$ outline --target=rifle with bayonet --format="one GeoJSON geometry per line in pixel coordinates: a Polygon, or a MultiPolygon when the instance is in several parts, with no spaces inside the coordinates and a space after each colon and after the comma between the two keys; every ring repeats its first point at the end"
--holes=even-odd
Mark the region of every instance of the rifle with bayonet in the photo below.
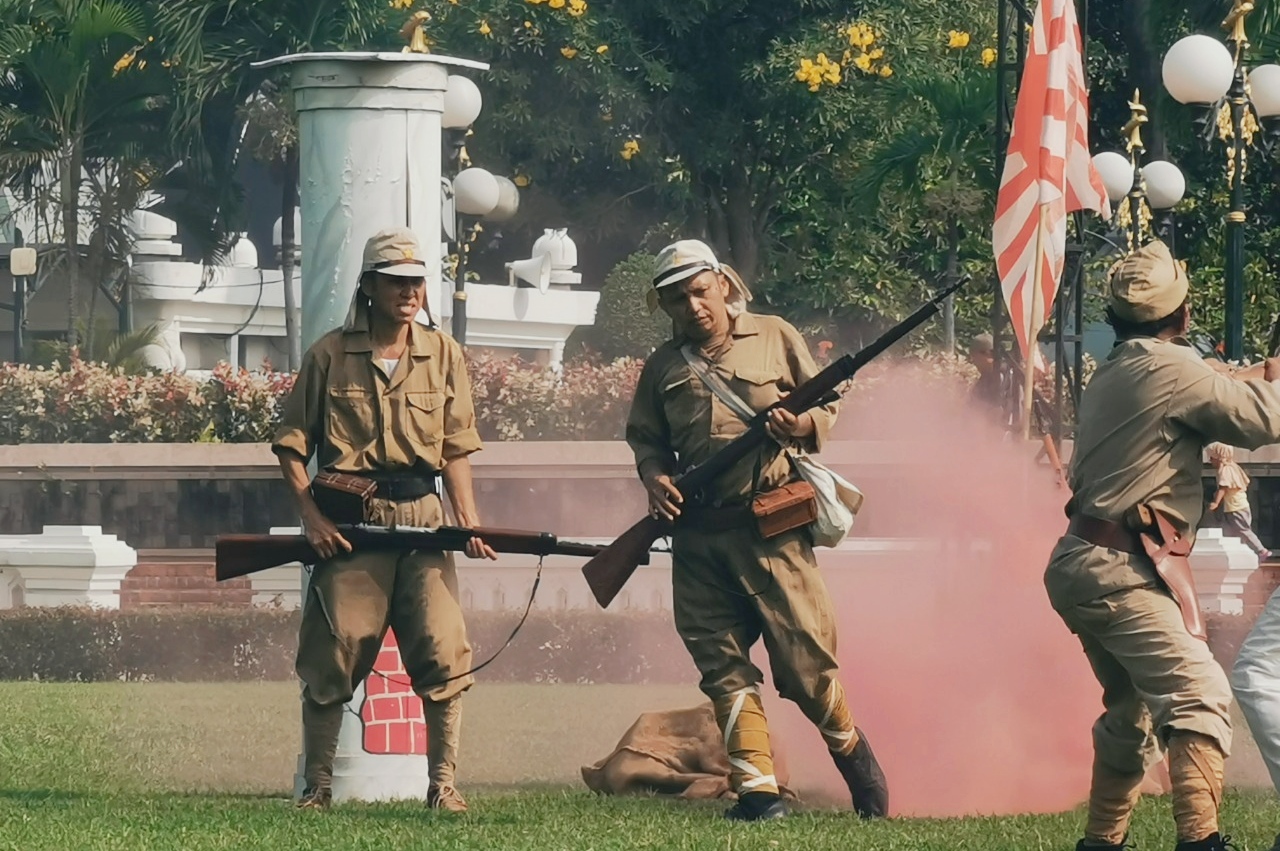
{"type": "MultiPolygon", "coordinates": [[[[834,402],[840,398],[839,387],[848,381],[861,369],[940,310],[943,301],[967,283],[971,277],[966,275],[936,295],[908,317],[855,354],[845,354],[795,389],[775,405],[757,414],[746,431],[702,463],[687,470],[674,479],[674,483],[687,500],[693,499],[713,481],[764,445],[770,438],[765,428],[769,411],[776,407],[797,415],[814,408],[834,402]]],[[[658,538],[669,535],[673,527],[667,520],[646,516],[617,538],[585,564],[582,571],[596,599],[603,608],[608,606],[640,564],[646,563],[650,549],[658,538]]]]}
{"type": "MultiPolygon", "coordinates": [[[[592,557],[604,551],[603,545],[562,541],[550,533],[477,527],[471,528],[444,526],[433,528],[405,527],[385,527],[363,524],[338,524],[337,529],[351,545],[353,551],[405,551],[409,550],[464,551],[469,540],[478,537],[497,552],[543,556],[554,555],[592,557]]],[[[304,535],[236,534],[218,536],[215,545],[215,574],[218,581],[235,578],[289,563],[316,564],[321,558],[304,535]]],[[[647,564],[647,549],[643,556],[647,564]]]]}

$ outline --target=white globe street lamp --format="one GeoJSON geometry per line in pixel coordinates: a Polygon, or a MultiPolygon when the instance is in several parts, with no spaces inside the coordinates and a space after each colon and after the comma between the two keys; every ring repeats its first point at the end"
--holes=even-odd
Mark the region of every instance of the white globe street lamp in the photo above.
{"type": "Polygon", "coordinates": [[[1148,201],[1153,210],[1167,210],[1175,206],[1184,196],[1186,189],[1185,177],[1177,166],[1167,161],[1152,161],[1142,168],[1142,172],[1148,201]]]}
{"type": "Polygon", "coordinates": [[[1174,99],[1184,104],[1213,104],[1225,97],[1231,85],[1235,71],[1235,61],[1230,51],[1219,41],[1208,36],[1196,34],[1186,37],[1175,43],[1167,53],[1163,61],[1162,74],[1164,85],[1174,99]]]}
{"type": "Polygon", "coordinates": [[[505,177],[495,176],[499,191],[499,200],[493,209],[483,217],[488,221],[495,222],[504,222],[510,220],[517,214],[519,207],[519,189],[513,181],[505,177]]]}
{"type": "Polygon", "coordinates": [[[448,75],[444,98],[444,106],[442,124],[445,129],[462,129],[470,127],[482,111],[483,100],[479,87],[470,79],[460,75],[448,75]]]}
{"type": "Polygon", "coordinates": [[[461,171],[453,180],[456,211],[462,215],[485,216],[492,212],[498,205],[501,199],[501,190],[497,179],[485,169],[473,167],[461,171]]]}
{"type": "Polygon", "coordinates": [[[1123,200],[1133,188],[1134,178],[1134,167],[1128,156],[1113,151],[1096,154],[1092,159],[1095,167],[1101,177],[1109,199],[1113,205],[1123,200]]]}
{"type": "Polygon", "coordinates": [[[1259,117],[1268,118],[1280,115],[1280,65],[1268,64],[1253,69],[1248,75],[1248,84],[1253,105],[1259,117]]]}

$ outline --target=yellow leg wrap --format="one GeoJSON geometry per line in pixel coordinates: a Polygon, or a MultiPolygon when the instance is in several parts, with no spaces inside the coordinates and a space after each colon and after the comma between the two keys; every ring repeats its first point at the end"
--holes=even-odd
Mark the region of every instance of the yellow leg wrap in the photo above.
{"type": "Polygon", "coordinates": [[[717,722],[722,732],[731,766],[730,785],[739,794],[754,792],[766,792],[778,794],[778,787],[774,772],[767,725],[758,687],[751,687],[713,700],[717,722]]]}
{"type": "Polygon", "coordinates": [[[1176,732],[1170,738],[1168,746],[1174,815],[1177,831],[1177,839],[1182,842],[1199,841],[1218,831],[1218,812],[1222,797],[1225,757],[1216,740],[1198,733],[1176,732]]]}
{"type": "Polygon", "coordinates": [[[843,687],[838,680],[832,679],[825,695],[819,697],[817,701],[807,701],[801,707],[805,714],[817,727],[829,749],[836,754],[846,755],[852,752],[859,740],[843,687]]]}
{"type": "Polygon", "coordinates": [[[1104,764],[1095,756],[1093,768],[1088,810],[1088,818],[1085,830],[1085,845],[1119,845],[1126,836],[1132,812],[1140,797],[1140,789],[1145,776],[1144,772],[1125,774],[1117,772],[1104,764]]]}

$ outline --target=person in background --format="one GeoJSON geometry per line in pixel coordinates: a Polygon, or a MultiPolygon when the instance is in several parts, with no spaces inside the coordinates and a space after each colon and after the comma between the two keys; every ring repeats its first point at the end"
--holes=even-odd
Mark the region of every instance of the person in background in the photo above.
{"type": "Polygon", "coordinates": [[[1206,447],[1210,462],[1217,469],[1217,488],[1214,498],[1208,507],[1211,512],[1221,508],[1226,529],[1240,539],[1264,561],[1273,554],[1264,546],[1253,530],[1250,506],[1247,497],[1247,490],[1250,478],[1234,460],[1232,447],[1216,441],[1206,447]]]}

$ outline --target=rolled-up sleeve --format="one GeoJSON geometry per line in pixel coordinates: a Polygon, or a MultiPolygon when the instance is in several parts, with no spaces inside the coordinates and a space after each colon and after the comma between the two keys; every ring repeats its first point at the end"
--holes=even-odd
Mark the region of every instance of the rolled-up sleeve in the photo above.
{"type": "Polygon", "coordinates": [[[658,395],[655,362],[652,357],[645,365],[638,380],[629,412],[625,433],[626,440],[634,454],[637,472],[642,476],[647,465],[652,466],[664,473],[671,475],[675,473],[676,457],[671,445],[669,429],[658,395]]]}
{"type": "Polygon", "coordinates": [[[444,430],[441,456],[444,463],[479,451],[483,446],[478,430],[469,376],[461,347],[454,345],[449,347],[449,360],[446,378],[447,395],[444,413],[444,430]]]}
{"type": "MultiPolygon", "coordinates": [[[[803,337],[795,328],[789,325],[783,325],[782,332],[785,346],[787,363],[792,375],[794,385],[798,386],[814,377],[821,371],[814,361],[803,337]]],[[[838,401],[808,410],[814,422],[814,433],[800,442],[806,452],[819,453],[825,445],[838,416],[838,401]]]]}
{"type": "Polygon", "coordinates": [[[1202,434],[1211,442],[1216,441],[1252,450],[1268,444],[1280,443],[1280,383],[1261,380],[1241,381],[1217,372],[1202,362],[1189,360],[1179,380],[1179,385],[1171,401],[1170,417],[1202,434]]]}
{"type": "Polygon", "coordinates": [[[272,443],[272,451],[278,454],[285,450],[293,452],[309,461],[323,436],[324,397],[327,380],[328,361],[323,354],[312,348],[305,353],[292,389],[285,401],[280,424],[275,433],[272,443]]]}

